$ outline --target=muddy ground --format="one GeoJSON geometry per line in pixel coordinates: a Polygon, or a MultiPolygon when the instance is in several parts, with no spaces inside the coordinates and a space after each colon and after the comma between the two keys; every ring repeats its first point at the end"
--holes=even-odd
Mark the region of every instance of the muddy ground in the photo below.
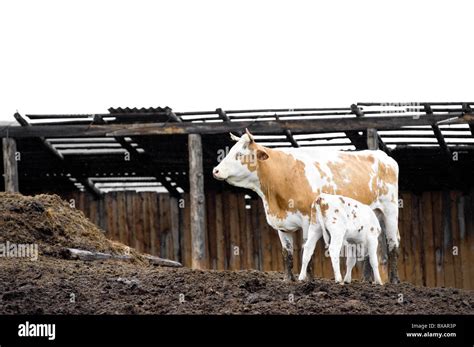
{"type": "Polygon", "coordinates": [[[472,291],[453,289],[417,287],[407,283],[386,285],[382,287],[360,282],[342,286],[325,279],[318,279],[305,283],[283,283],[282,273],[265,273],[257,271],[224,272],[212,271],[199,271],[183,268],[173,269],[114,260],[91,262],[72,260],[63,260],[46,257],[35,262],[24,259],[0,259],[0,314],[235,314],[474,314],[474,296],[472,291]]]}
{"type": "Polygon", "coordinates": [[[282,273],[267,273],[255,271],[221,272],[159,267],[151,264],[140,254],[132,249],[130,260],[105,260],[89,262],[65,259],[64,248],[77,248],[120,255],[127,251],[127,246],[108,240],[102,231],[85,218],[83,214],[55,195],[40,195],[28,197],[17,194],[0,193],[0,245],[8,243],[27,244],[32,243],[38,245],[39,255],[38,260],[0,256],[0,314],[474,314],[474,292],[466,290],[418,287],[405,283],[380,286],[357,282],[342,286],[325,279],[316,279],[309,282],[284,282],[282,273]]]}

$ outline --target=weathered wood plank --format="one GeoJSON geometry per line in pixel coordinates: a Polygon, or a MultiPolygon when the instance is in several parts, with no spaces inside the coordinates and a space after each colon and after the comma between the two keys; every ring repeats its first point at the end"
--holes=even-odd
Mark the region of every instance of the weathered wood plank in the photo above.
{"type": "Polygon", "coordinates": [[[238,212],[239,224],[240,228],[240,244],[239,242],[240,251],[241,269],[247,269],[251,266],[249,264],[248,257],[249,251],[251,251],[248,247],[247,240],[247,236],[246,232],[247,224],[244,194],[237,194],[238,212]]]}
{"type": "Polygon", "coordinates": [[[241,265],[240,228],[238,208],[238,199],[236,194],[229,194],[228,198],[229,200],[228,211],[230,218],[229,230],[230,232],[230,246],[229,265],[229,269],[234,270],[239,270],[241,265]]]}
{"type": "Polygon", "coordinates": [[[423,267],[424,263],[423,258],[423,248],[421,244],[420,226],[419,213],[419,197],[415,194],[411,194],[412,202],[412,208],[411,215],[412,213],[411,234],[412,257],[413,273],[413,277],[410,282],[419,285],[423,285],[423,267]]]}
{"type": "MultiPolygon", "coordinates": [[[[336,121],[327,122],[327,119],[268,121],[264,122],[242,121],[215,123],[193,123],[189,122],[175,123],[149,123],[127,124],[85,125],[38,125],[27,127],[11,127],[0,129],[0,138],[10,136],[15,138],[26,137],[67,137],[90,136],[127,136],[169,134],[215,134],[241,130],[247,128],[252,132],[256,134],[281,133],[289,129],[293,134],[325,131],[364,130],[371,127],[379,130],[399,128],[403,126],[424,125],[432,125],[442,120],[463,116],[463,112],[452,112],[448,114],[427,115],[416,118],[409,116],[382,116],[347,118],[341,118],[336,121]]],[[[469,117],[465,116],[454,121],[458,123],[467,123],[471,121],[469,117]]]]}
{"type": "Polygon", "coordinates": [[[149,193],[147,192],[143,192],[145,193],[141,193],[143,197],[142,208],[143,222],[143,235],[144,237],[143,242],[143,246],[144,252],[151,254],[152,254],[152,246],[150,245],[154,244],[154,236],[150,232],[151,229],[149,215],[149,193]]]}
{"type": "Polygon", "coordinates": [[[116,220],[114,214],[116,203],[115,194],[113,193],[107,193],[109,194],[105,194],[106,208],[105,210],[106,214],[107,232],[107,237],[115,240],[116,222],[116,220]]]}
{"type": "Polygon", "coordinates": [[[446,287],[455,287],[455,281],[453,252],[453,243],[451,219],[451,199],[449,191],[443,191],[442,196],[442,200],[443,207],[442,218],[444,238],[444,242],[443,246],[444,250],[444,283],[446,287]]]}
{"type": "Polygon", "coordinates": [[[92,252],[90,251],[71,248],[64,248],[65,256],[69,259],[74,259],[86,261],[90,261],[110,259],[127,260],[131,259],[131,257],[127,255],[113,255],[108,253],[96,252],[92,252]]]}
{"type": "Polygon", "coordinates": [[[89,193],[88,198],[89,196],[88,207],[88,217],[92,222],[98,226],[99,226],[99,218],[98,216],[99,210],[98,206],[100,202],[100,200],[96,199],[92,196],[89,193]]]}
{"type": "Polygon", "coordinates": [[[206,269],[208,266],[206,250],[206,220],[204,186],[203,163],[202,165],[203,157],[201,135],[197,134],[188,134],[188,141],[189,167],[190,198],[191,220],[192,254],[192,267],[199,269],[206,269]]]}
{"type": "Polygon", "coordinates": [[[136,239],[135,232],[136,234],[135,222],[135,218],[136,212],[134,208],[134,199],[135,193],[128,192],[125,194],[126,212],[127,235],[127,243],[131,248],[136,248],[136,239]]]}
{"type": "Polygon", "coordinates": [[[253,245],[254,268],[259,270],[263,270],[263,262],[262,245],[261,228],[259,224],[260,221],[259,216],[259,205],[260,201],[256,199],[252,199],[250,203],[251,205],[250,213],[251,217],[251,230],[253,245]]]}
{"type": "Polygon", "coordinates": [[[468,200],[466,201],[465,206],[464,214],[466,218],[466,232],[467,244],[468,252],[467,252],[469,268],[470,289],[474,289],[474,266],[471,265],[474,264],[474,189],[471,189],[468,200]]]}
{"type": "Polygon", "coordinates": [[[171,255],[168,251],[168,244],[170,241],[170,214],[169,207],[170,209],[168,194],[162,194],[150,193],[152,197],[150,207],[150,222],[152,227],[151,231],[155,236],[155,244],[154,255],[158,255],[165,258],[170,258],[171,255]]]}
{"type": "Polygon", "coordinates": [[[170,222],[172,237],[172,247],[173,245],[172,259],[176,260],[176,261],[180,259],[180,235],[181,237],[180,218],[179,216],[180,212],[179,203],[181,198],[170,196],[169,202],[170,208],[170,222]]]}
{"type": "Polygon", "coordinates": [[[225,237],[223,212],[222,194],[218,192],[215,196],[215,216],[216,248],[216,270],[224,270],[226,265],[226,248],[225,237]]]}
{"type": "Polygon", "coordinates": [[[118,237],[119,241],[123,243],[127,243],[128,241],[128,234],[126,209],[125,194],[124,192],[118,192],[117,195],[117,204],[118,226],[118,237]]]}
{"type": "Polygon", "coordinates": [[[208,192],[206,195],[206,202],[207,224],[207,232],[209,265],[211,269],[217,269],[217,251],[216,218],[216,192],[208,192]]]}
{"type": "Polygon", "coordinates": [[[187,267],[192,267],[192,251],[191,228],[191,216],[190,201],[189,194],[185,194],[185,207],[183,213],[183,247],[184,251],[182,254],[183,260],[183,264],[187,267]]]}
{"type": "Polygon", "coordinates": [[[425,280],[424,285],[430,287],[434,287],[436,284],[436,273],[435,254],[435,250],[433,230],[433,220],[432,207],[431,192],[423,192],[421,202],[422,206],[421,210],[423,218],[421,219],[422,223],[424,251],[424,268],[425,280]]]}
{"type": "Polygon", "coordinates": [[[400,261],[401,263],[399,267],[401,280],[404,281],[409,281],[411,278],[411,263],[410,265],[411,257],[410,259],[411,244],[410,240],[411,234],[411,212],[410,214],[411,204],[410,193],[404,193],[406,192],[400,194],[401,198],[403,202],[403,207],[400,211],[399,225],[400,231],[402,237],[400,251],[400,261]]]}
{"type": "MultiPolygon", "coordinates": [[[[252,230],[252,218],[251,209],[246,209],[246,203],[244,200],[244,205],[245,223],[244,227],[245,229],[244,233],[245,233],[245,250],[247,269],[255,269],[256,267],[254,256],[254,236],[252,230]]],[[[250,200],[247,200],[247,202],[251,207],[250,200]]]]}
{"type": "Polygon", "coordinates": [[[293,243],[294,247],[293,260],[293,271],[297,276],[299,273],[301,268],[302,258],[302,230],[299,230],[293,233],[293,243]]]}
{"type": "Polygon", "coordinates": [[[439,190],[432,193],[433,215],[433,228],[435,244],[435,252],[436,274],[436,286],[440,287],[445,285],[444,280],[444,244],[443,246],[444,241],[443,228],[442,229],[443,221],[442,215],[443,213],[442,198],[442,194],[439,190]]]}
{"type": "Polygon", "coordinates": [[[331,260],[329,256],[329,254],[328,250],[325,246],[323,240],[321,239],[319,243],[321,244],[321,250],[323,266],[323,273],[325,278],[333,279],[335,278],[331,260]]]}
{"type": "Polygon", "coordinates": [[[325,260],[324,257],[324,241],[320,239],[317,243],[315,250],[312,256],[313,262],[313,276],[318,277],[324,277],[324,273],[323,269],[325,260]]]}
{"type": "Polygon", "coordinates": [[[18,167],[16,157],[17,148],[16,145],[16,140],[13,138],[2,138],[3,148],[3,157],[5,192],[19,192],[18,167]]]}
{"type": "Polygon", "coordinates": [[[172,247],[171,243],[173,242],[172,238],[171,227],[171,218],[169,194],[156,194],[155,202],[153,206],[153,212],[154,216],[153,221],[155,224],[156,241],[157,247],[156,251],[161,257],[172,258],[172,247]]]}
{"type": "Polygon", "coordinates": [[[454,274],[454,286],[458,288],[462,288],[463,282],[462,263],[461,259],[462,255],[462,249],[460,237],[460,229],[458,215],[458,201],[461,196],[460,192],[454,191],[450,191],[451,211],[451,220],[452,242],[452,250],[454,274]]]}
{"type": "Polygon", "coordinates": [[[271,236],[272,260],[273,270],[276,271],[283,271],[283,262],[282,249],[280,239],[278,233],[278,231],[270,227],[270,231],[269,231],[271,236]]]}
{"type": "Polygon", "coordinates": [[[262,243],[262,253],[261,255],[262,259],[263,271],[272,271],[272,248],[270,231],[267,227],[267,223],[264,210],[263,205],[261,201],[257,203],[259,214],[259,225],[262,243]]]}
{"type": "Polygon", "coordinates": [[[149,260],[151,264],[162,266],[171,267],[182,267],[182,264],[179,262],[168,259],[163,258],[156,256],[149,255],[145,255],[145,258],[149,260]]]}
{"type": "Polygon", "coordinates": [[[231,223],[231,214],[227,212],[229,208],[230,204],[230,197],[232,193],[228,191],[224,191],[222,194],[223,221],[224,229],[224,233],[225,255],[225,269],[230,269],[230,260],[232,251],[231,240],[231,233],[230,229],[231,223]]]}
{"type": "MultiPolygon", "coordinates": [[[[469,195],[462,195],[459,200],[458,205],[458,211],[459,233],[461,267],[463,284],[462,282],[462,288],[473,289],[474,286],[471,286],[471,279],[469,273],[472,263],[469,262],[470,255],[468,235],[468,231],[471,226],[469,219],[473,219],[468,215],[465,214],[468,209],[469,203],[469,195]]],[[[472,280],[474,283],[474,278],[472,280]]]]}
{"type": "Polygon", "coordinates": [[[416,253],[413,246],[413,214],[412,193],[407,193],[404,198],[405,220],[405,247],[404,245],[406,265],[405,263],[406,271],[406,280],[409,282],[414,282],[416,279],[416,261],[415,259],[416,253]]]}
{"type": "Polygon", "coordinates": [[[145,251],[145,241],[144,216],[142,211],[144,204],[144,197],[142,193],[134,195],[134,202],[133,200],[135,215],[134,213],[135,233],[136,247],[138,251],[143,252],[145,251]]]}

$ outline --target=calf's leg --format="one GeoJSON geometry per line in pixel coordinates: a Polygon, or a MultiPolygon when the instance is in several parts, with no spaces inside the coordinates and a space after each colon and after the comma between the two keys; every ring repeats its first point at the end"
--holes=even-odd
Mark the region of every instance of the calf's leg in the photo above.
{"type": "Polygon", "coordinates": [[[321,236],[320,228],[317,228],[315,224],[311,224],[308,230],[308,237],[303,247],[302,264],[301,270],[298,279],[301,281],[305,280],[307,276],[307,268],[310,261],[313,255],[317,242],[321,236]]]}
{"type": "Polygon", "coordinates": [[[343,235],[344,231],[341,232],[342,229],[338,228],[336,223],[335,225],[331,224],[331,229],[327,231],[330,233],[331,237],[329,248],[329,255],[330,255],[335,277],[335,282],[343,284],[342,277],[340,270],[340,254],[344,239],[343,240],[343,235]]]}
{"type": "Polygon", "coordinates": [[[380,276],[378,265],[378,261],[377,250],[378,242],[377,237],[373,236],[368,238],[368,250],[369,260],[373,271],[375,283],[380,285],[384,284],[383,283],[380,276]]]}
{"type": "Polygon", "coordinates": [[[353,268],[356,263],[357,259],[355,255],[347,255],[346,264],[346,273],[344,278],[344,282],[347,283],[351,283],[351,276],[352,270],[353,268]]]}

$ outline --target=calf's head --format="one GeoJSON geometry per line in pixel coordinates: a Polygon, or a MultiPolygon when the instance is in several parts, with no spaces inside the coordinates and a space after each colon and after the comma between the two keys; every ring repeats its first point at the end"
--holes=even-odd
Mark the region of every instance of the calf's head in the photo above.
{"type": "Polygon", "coordinates": [[[251,133],[246,128],[246,133],[240,137],[230,134],[232,140],[236,141],[236,143],[230,150],[226,156],[213,170],[213,175],[216,179],[225,181],[232,185],[240,187],[253,189],[258,186],[258,167],[260,162],[269,159],[268,149],[255,143],[254,139],[251,133]]]}

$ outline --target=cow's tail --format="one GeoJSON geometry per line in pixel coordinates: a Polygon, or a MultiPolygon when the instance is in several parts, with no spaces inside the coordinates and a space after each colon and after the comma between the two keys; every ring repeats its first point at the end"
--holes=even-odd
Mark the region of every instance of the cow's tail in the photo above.
{"type": "Polygon", "coordinates": [[[321,227],[322,232],[324,241],[325,243],[325,248],[327,248],[329,247],[330,237],[325,226],[324,219],[322,214],[320,205],[321,201],[321,199],[318,199],[315,205],[316,215],[316,221],[318,221],[321,227]]]}

